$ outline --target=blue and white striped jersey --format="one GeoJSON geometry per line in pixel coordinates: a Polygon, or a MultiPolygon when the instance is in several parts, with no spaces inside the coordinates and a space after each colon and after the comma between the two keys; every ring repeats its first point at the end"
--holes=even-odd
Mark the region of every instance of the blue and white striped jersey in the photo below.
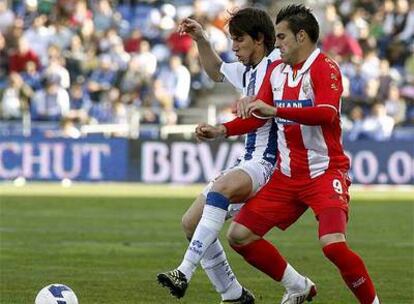
{"type": "MultiPolygon", "coordinates": [[[[220,71],[231,84],[237,89],[241,91],[244,96],[249,96],[256,95],[260,88],[268,67],[272,62],[280,58],[280,54],[278,49],[274,49],[268,56],[264,57],[260,63],[256,67],[246,66],[239,62],[227,63],[222,63],[220,71]]],[[[276,162],[277,146],[277,126],[273,119],[269,119],[267,123],[255,131],[248,134],[245,139],[245,153],[242,159],[246,160],[255,159],[263,159],[273,164],[273,166],[276,162]]]]}

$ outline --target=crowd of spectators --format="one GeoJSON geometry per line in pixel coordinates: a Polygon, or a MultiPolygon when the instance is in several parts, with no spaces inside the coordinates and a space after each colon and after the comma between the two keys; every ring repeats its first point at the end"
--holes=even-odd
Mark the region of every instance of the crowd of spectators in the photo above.
{"type": "MultiPolygon", "coordinates": [[[[2,120],[19,120],[26,115],[33,121],[56,121],[64,125],[99,124],[112,123],[127,124],[135,114],[139,112],[141,123],[164,124],[177,124],[177,110],[194,106],[199,96],[215,88],[201,68],[196,47],[189,36],[177,33],[177,23],[183,18],[191,15],[203,25],[209,34],[213,45],[223,59],[229,61],[234,59],[226,26],[228,12],[239,6],[248,5],[247,1],[226,1],[206,0],[161,2],[90,0],[36,0],[14,1],[0,0],[0,116],[2,120]]],[[[344,77],[344,127],[350,139],[371,138],[382,140],[389,138],[396,126],[414,126],[414,5],[407,0],[343,0],[326,2],[314,7],[321,25],[320,47],[340,64],[344,77]]],[[[273,6],[272,1],[263,1],[268,5],[273,6]]]]}
{"type": "MultiPolygon", "coordinates": [[[[325,8],[320,18],[322,22],[322,30],[321,48],[336,60],[341,67],[344,78],[344,96],[342,105],[345,115],[343,125],[349,139],[354,140],[362,138],[369,138],[377,140],[385,140],[391,137],[395,128],[401,126],[414,126],[414,4],[408,0],[388,0],[384,1],[370,0],[346,0],[329,3],[325,8]]],[[[414,138],[414,133],[411,128],[412,138],[414,138]]]]}

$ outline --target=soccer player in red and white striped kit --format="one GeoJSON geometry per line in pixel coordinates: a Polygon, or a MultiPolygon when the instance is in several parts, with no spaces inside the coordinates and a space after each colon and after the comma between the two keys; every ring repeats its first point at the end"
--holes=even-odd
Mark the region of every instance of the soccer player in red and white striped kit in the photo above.
{"type": "MultiPolygon", "coordinates": [[[[341,141],[340,112],[340,102],[343,89],[341,73],[336,63],[317,49],[319,25],[311,10],[301,5],[290,5],[279,12],[276,21],[276,46],[280,49],[281,58],[270,65],[256,99],[246,98],[238,103],[238,118],[230,122],[215,127],[203,124],[197,127],[196,133],[199,138],[203,139],[243,134],[262,126],[270,117],[276,121],[278,128],[278,156],[276,170],[267,185],[245,204],[232,223],[228,235],[231,246],[248,262],[277,281],[281,281],[288,264],[276,247],[262,237],[275,226],[283,230],[289,227],[310,207],[313,211],[319,223],[319,239],[324,255],[336,266],[345,282],[361,304],[380,304],[372,281],[361,257],[351,250],[347,244],[345,235],[348,218],[350,181],[347,174],[350,166],[348,157],[344,153],[341,141]]],[[[299,303],[303,303],[306,299],[299,299],[299,303]]]]}

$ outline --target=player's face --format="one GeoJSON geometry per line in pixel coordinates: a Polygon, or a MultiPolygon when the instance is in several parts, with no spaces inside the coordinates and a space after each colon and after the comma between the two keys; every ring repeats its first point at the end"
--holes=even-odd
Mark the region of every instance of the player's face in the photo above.
{"type": "Polygon", "coordinates": [[[255,40],[250,36],[247,33],[242,36],[231,36],[232,42],[232,49],[236,56],[239,62],[243,63],[245,65],[255,65],[261,61],[259,49],[261,47],[264,45],[255,40]]]}
{"type": "Polygon", "coordinates": [[[289,29],[287,21],[282,21],[276,25],[276,47],[280,49],[281,56],[282,62],[292,65],[299,62],[297,62],[300,46],[297,39],[296,35],[289,29]]]}

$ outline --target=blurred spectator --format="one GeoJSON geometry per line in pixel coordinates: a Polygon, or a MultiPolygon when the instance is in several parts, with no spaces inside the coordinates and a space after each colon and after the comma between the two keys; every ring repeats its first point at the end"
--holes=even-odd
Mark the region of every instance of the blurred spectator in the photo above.
{"type": "Polygon", "coordinates": [[[25,83],[31,87],[34,91],[36,91],[42,88],[42,77],[41,73],[37,71],[36,67],[36,63],[32,61],[27,61],[25,71],[21,73],[21,75],[25,83]]]}
{"type": "Polygon", "coordinates": [[[84,124],[89,122],[89,118],[88,114],[92,105],[90,98],[86,90],[83,86],[83,82],[74,82],[70,88],[69,92],[70,104],[70,109],[66,116],[75,121],[84,124]]]}
{"type": "Polygon", "coordinates": [[[392,37],[396,37],[399,41],[407,41],[413,38],[414,30],[414,12],[410,10],[410,3],[406,0],[397,0],[395,10],[389,13],[385,16],[384,29],[386,34],[392,37]]]}
{"type": "Polygon", "coordinates": [[[176,31],[173,31],[170,35],[167,40],[167,43],[172,53],[176,55],[180,55],[183,56],[187,54],[191,47],[193,42],[191,36],[190,36],[186,34],[182,34],[176,31]]]}
{"type": "Polygon", "coordinates": [[[68,113],[70,108],[69,96],[67,91],[60,86],[60,79],[54,75],[50,76],[46,79],[45,88],[40,90],[36,92],[32,100],[31,108],[32,118],[33,120],[50,121],[58,121],[68,113]]]}
{"type": "Polygon", "coordinates": [[[374,78],[378,78],[380,74],[380,58],[379,58],[375,49],[371,49],[366,52],[362,61],[361,70],[361,71],[363,75],[366,79],[374,78]]]}
{"type": "Polygon", "coordinates": [[[340,20],[334,23],[332,32],[329,33],[322,41],[322,47],[324,51],[330,54],[338,55],[346,59],[349,59],[353,57],[362,58],[362,50],[357,40],[345,32],[344,26],[340,20]]]}
{"type": "Polygon", "coordinates": [[[361,107],[360,106],[356,106],[351,110],[350,117],[350,126],[347,126],[348,130],[349,130],[348,139],[354,141],[354,140],[358,140],[360,136],[363,131],[363,127],[364,113],[361,107]]]}
{"type": "Polygon", "coordinates": [[[360,102],[364,100],[366,97],[367,80],[364,77],[361,70],[361,64],[356,64],[355,69],[356,67],[355,74],[350,77],[350,96],[352,100],[360,102]]]}
{"type": "Polygon", "coordinates": [[[368,23],[365,19],[365,10],[362,8],[358,8],[352,13],[350,21],[347,23],[346,28],[346,32],[356,40],[360,39],[363,35],[362,33],[366,31],[368,31],[368,23]]]}
{"type": "Polygon", "coordinates": [[[86,51],[82,44],[80,37],[76,35],[72,37],[69,49],[63,52],[66,62],[66,66],[68,70],[71,80],[73,81],[84,74],[85,74],[84,68],[84,64],[86,60],[86,51]]]}
{"type": "Polygon", "coordinates": [[[27,41],[24,37],[21,37],[18,42],[17,49],[17,50],[10,55],[9,60],[9,70],[12,71],[21,72],[25,69],[27,62],[31,61],[35,63],[36,64],[36,68],[39,69],[40,67],[40,62],[36,52],[31,49],[27,41]]]}
{"type": "Polygon", "coordinates": [[[21,6],[19,6],[19,10],[18,10],[17,14],[20,19],[22,19],[24,25],[24,29],[28,29],[33,23],[35,18],[39,15],[38,10],[38,1],[36,0],[24,0],[24,4],[21,6]]]}
{"type": "Polygon", "coordinates": [[[100,57],[97,56],[97,50],[95,47],[91,47],[87,49],[85,54],[86,58],[85,59],[82,63],[82,71],[83,75],[87,76],[91,77],[90,76],[95,70],[99,68],[100,64],[100,57]]]}
{"type": "Polygon", "coordinates": [[[230,50],[229,43],[229,39],[224,32],[219,29],[209,22],[208,18],[206,17],[201,20],[200,20],[206,32],[209,37],[209,40],[212,45],[219,55],[225,60],[229,60],[229,58],[232,58],[233,54],[230,50]]]}
{"type": "Polygon", "coordinates": [[[6,0],[0,0],[0,33],[3,34],[7,32],[9,28],[13,25],[15,16],[13,12],[13,11],[8,8],[8,4],[6,0]]]}
{"type": "Polygon", "coordinates": [[[118,14],[114,14],[110,2],[107,0],[98,0],[94,10],[93,19],[95,26],[95,28],[98,33],[107,31],[108,29],[112,27],[119,18],[118,14]]]}
{"type": "Polygon", "coordinates": [[[388,97],[385,101],[385,107],[387,115],[392,117],[394,120],[396,125],[401,124],[405,119],[407,107],[406,102],[401,98],[399,89],[397,85],[392,83],[389,87],[388,97]]]}
{"type": "Polygon", "coordinates": [[[31,27],[25,31],[23,36],[25,37],[28,43],[35,53],[39,55],[40,61],[43,65],[47,63],[47,50],[52,39],[53,33],[51,29],[45,26],[48,17],[44,15],[40,15],[35,18],[31,27]]]}
{"type": "Polygon", "coordinates": [[[57,45],[51,45],[48,49],[48,64],[45,69],[44,73],[45,77],[51,77],[55,76],[60,79],[60,86],[65,89],[68,89],[70,85],[70,76],[68,71],[65,66],[63,57],[61,55],[61,51],[57,45]]]}
{"type": "Polygon", "coordinates": [[[148,92],[150,84],[152,80],[148,75],[144,73],[140,62],[136,55],[129,61],[127,69],[123,75],[120,82],[120,88],[122,93],[126,95],[128,100],[131,101],[133,93],[141,93],[141,99],[148,92]]]}
{"type": "Polygon", "coordinates": [[[371,104],[377,101],[379,99],[377,99],[379,88],[380,83],[378,79],[379,78],[369,78],[366,84],[366,88],[365,93],[366,97],[365,102],[367,104],[371,104]]]}
{"type": "Polygon", "coordinates": [[[183,65],[180,57],[176,56],[172,56],[169,63],[169,67],[163,70],[160,74],[159,78],[164,84],[168,92],[173,98],[174,107],[178,109],[185,108],[189,106],[190,102],[189,93],[190,89],[191,79],[190,73],[187,68],[183,65]]]}
{"type": "Polygon", "coordinates": [[[6,40],[6,43],[9,54],[11,52],[15,52],[18,48],[18,44],[24,32],[23,27],[23,20],[21,19],[15,19],[13,24],[12,26],[9,30],[4,36],[6,40]]]}
{"type": "Polygon", "coordinates": [[[124,50],[124,46],[121,40],[111,45],[108,55],[110,56],[115,68],[121,72],[126,70],[131,57],[129,53],[128,53],[124,50]]]}
{"type": "Polygon", "coordinates": [[[71,41],[74,34],[64,23],[63,20],[57,20],[57,21],[53,23],[50,27],[51,28],[52,36],[50,42],[51,45],[55,45],[59,47],[62,51],[69,47],[71,41]]]}
{"type": "Polygon", "coordinates": [[[23,112],[28,110],[28,102],[29,98],[34,94],[31,88],[23,82],[23,80],[19,74],[15,72],[9,74],[8,84],[3,93],[1,98],[2,118],[9,120],[18,119],[22,118],[23,112]]]}
{"type": "Polygon", "coordinates": [[[72,26],[76,27],[80,27],[84,24],[89,22],[87,21],[92,21],[92,15],[93,17],[92,11],[88,9],[86,0],[78,0],[76,4],[74,11],[70,17],[70,22],[72,26]]]}
{"type": "Polygon", "coordinates": [[[353,135],[352,139],[371,139],[381,141],[386,140],[390,138],[395,124],[393,118],[387,115],[386,110],[384,105],[380,103],[377,103],[372,106],[371,114],[363,120],[358,129],[356,129],[353,135]]]}
{"type": "Polygon", "coordinates": [[[140,46],[140,52],[138,55],[137,59],[145,74],[149,76],[153,76],[155,72],[157,67],[157,60],[155,56],[151,51],[151,47],[148,41],[146,40],[142,40],[140,46]]]}
{"type": "Polygon", "coordinates": [[[142,40],[142,35],[140,30],[138,29],[133,29],[130,35],[124,42],[124,47],[126,52],[131,53],[139,53],[140,51],[140,44],[142,40]]]}
{"type": "Polygon", "coordinates": [[[99,67],[93,71],[90,77],[87,85],[90,96],[92,101],[97,102],[101,101],[104,93],[110,90],[115,83],[116,79],[116,72],[112,68],[112,63],[111,58],[107,55],[101,55],[100,60],[99,67]]]}
{"type": "Polygon", "coordinates": [[[122,43],[122,39],[121,38],[118,34],[116,29],[114,28],[110,28],[104,33],[103,34],[99,41],[99,50],[101,53],[105,53],[109,51],[111,47],[111,46],[122,43]]]}
{"type": "Polygon", "coordinates": [[[92,48],[96,48],[97,40],[95,36],[95,29],[94,24],[92,20],[85,20],[82,24],[79,33],[79,35],[81,39],[83,47],[87,50],[91,49],[92,48]]]}
{"type": "Polygon", "coordinates": [[[203,89],[211,88],[214,86],[214,82],[209,78],[202,67],[198,58],[199,54],[196,46],[194,44],[184,59],[185,66],[188,68],[191,75],[191,88],[195,91],[199,91],[203,89]]]}
{"type": "Polygon", "coordinates": [[[319,17],[320,27],[320,36],[322,37],[326,36],[331,29],[332,29],[335,22],[340,21],[340,16],[338,15],[336,6],[332,3],[328,3],[325,8],[323,13],[324,14],[317,17],[319,17]]]}

